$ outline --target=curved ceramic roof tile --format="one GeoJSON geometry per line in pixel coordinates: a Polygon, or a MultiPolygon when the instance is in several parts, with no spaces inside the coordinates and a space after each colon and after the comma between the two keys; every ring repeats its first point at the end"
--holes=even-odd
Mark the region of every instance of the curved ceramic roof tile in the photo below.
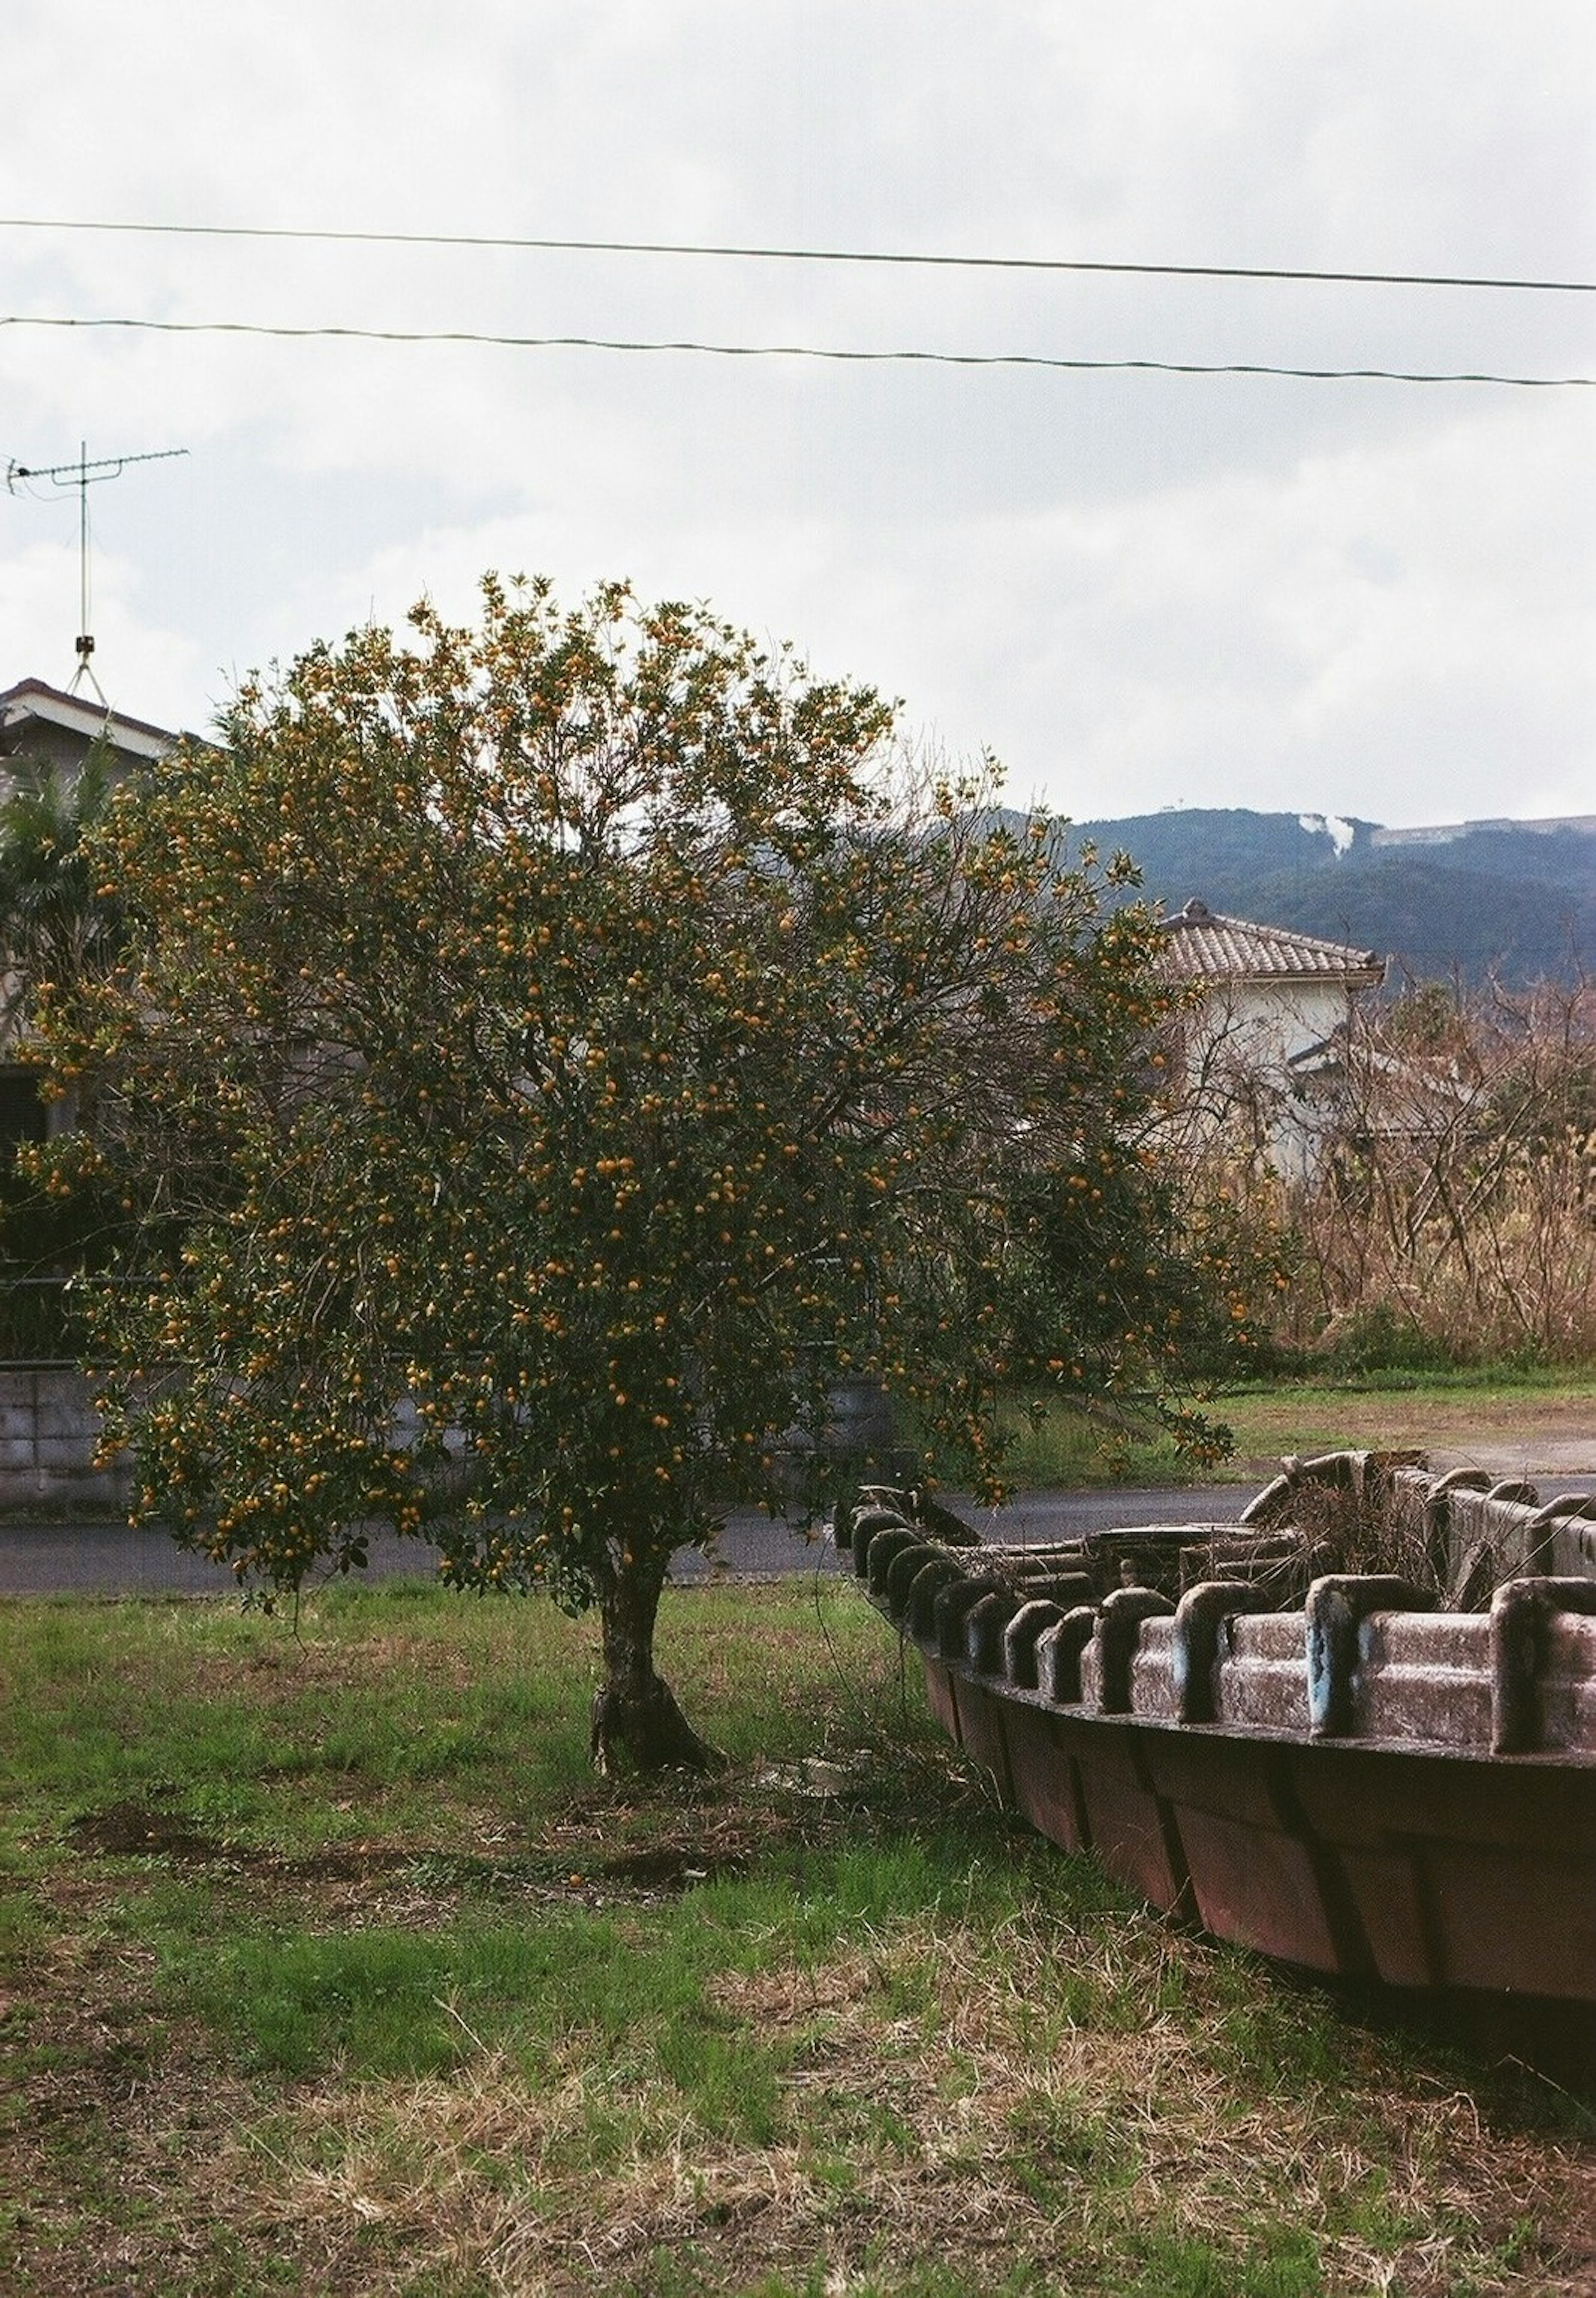
{"type": "Polygon", "coordinates": [[[1311,980],[1359,988],[1378,986],[1385,979],[1385,961],[1375,952],[1344,946],[1284,928],[1261,924],[1211,912],[1203,901],[1194,899],[1178,913],[1163,921],[1169,970],[1184,979],[1240,981],[1311,980]]]}

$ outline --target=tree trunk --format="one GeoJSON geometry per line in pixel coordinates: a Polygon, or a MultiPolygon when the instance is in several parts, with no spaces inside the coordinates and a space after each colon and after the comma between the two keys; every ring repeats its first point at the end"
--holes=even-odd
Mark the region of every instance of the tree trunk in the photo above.
{"type": "Polygon", "coordinates": [[[604,1675],[592,1706],[591,1752],[597,1767],[607,1774],[624,1766],[647,1774],[672,1767],[704,1771],[720,1768],[725,1759],[694,1732],[652,1663],[655,1624],[666,1567],[664,1558],[633,1563],[613,1560],[600,1589],[604,1675]]]}

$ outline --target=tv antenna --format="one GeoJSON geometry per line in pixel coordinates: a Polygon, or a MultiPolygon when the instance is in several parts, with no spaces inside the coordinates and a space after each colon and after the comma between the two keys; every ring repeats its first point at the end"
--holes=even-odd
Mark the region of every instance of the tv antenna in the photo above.
{"type": "Polygon", "coordinates": [[[88,491],[92,484],[119,477],[128,466],[187,455],[186,448],[90,460],[87,456],[87,442],[81,442],[78,461],[52,467],[26,467],[12,459],[6,469],[6,487],[14,496],[18,481],[47,481],[62,492],[76,488],[79,497],[80,628],[75,642],[77,666],[67,691],[72,694],[86,682],[109,713],[109,704],[91,665],[95,643],[90,630],[90,574],[88,491]]]}

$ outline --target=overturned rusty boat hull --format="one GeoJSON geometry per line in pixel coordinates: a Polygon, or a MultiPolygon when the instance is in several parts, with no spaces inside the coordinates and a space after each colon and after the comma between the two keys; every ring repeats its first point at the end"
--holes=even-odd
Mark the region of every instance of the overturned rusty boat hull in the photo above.
{"type": "Polygon", "coordinates": [[[1224,1938],[1316,1971],[1396,1986],[1596,2004],[1596,1524],[1582,1497],[1541,1505],[1534,1492],[1338,1454],[1279,1479],[1236,1526],[1137,1527],[1047,1551],[954,1546],[918,1517],[914,1494],[868,1493],[839,1529],[873,1600],[922,1655],[932,1709],[1012,1806],[1057,1844],[1094,1852],[1110,1872],[1158,1907],[1224,1938]],[[1386,1530],[1415,1575],[1317,1569],[1336,1557],[1336,1508],[1360,1532],[1386,1530]]]}

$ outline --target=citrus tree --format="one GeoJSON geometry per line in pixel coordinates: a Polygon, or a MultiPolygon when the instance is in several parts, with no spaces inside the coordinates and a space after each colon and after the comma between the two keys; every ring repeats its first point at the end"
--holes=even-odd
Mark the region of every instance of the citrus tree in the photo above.
{"type": "Polygon", "coordinates": [[[1154,1079],[1146,1051],[1161,1010],[1152,922],[1138,908],[1103,905],[1095,868],[1062,865],[1045,824],[1013,823],[903,761],[888,706],[864,687],[824,682],[693,608],[642,608],[616,586],[566,612],[545,587],[489,581],[472,631],[418,610],[409,637],[367,629],[241,692],[214,746],[186,744],[112,803],[91,845],[96,891],[124,920],[123,954],[43,1004],[49,1055],[84,1112],[79,1133],[39,1152],[49,1184],[120,1204],[132,1238],[95,1309],[112,1440],[133,1446],[140,1507],[268,1592],[363,1562],[373,1521],[436,1539],[451,1581],[479,1589],[541,1587],[603,1623],[594,1752],[648,1767],[709,1758],[654,1666],[655,1616],[672,1551],[707,1541],[729,1501],[790,1498],[795,1462],[823,1460],[839,1380],[875,1379],[908,1400],[930,1472],[1000,1480],[992,1430],[998,1390],[1038,1379],[1080,1391],[1158,1382],[1175,1362],[1211,1274],[1174,1252],[1170,1200],[1136,1138],[1154,1079]]]}

